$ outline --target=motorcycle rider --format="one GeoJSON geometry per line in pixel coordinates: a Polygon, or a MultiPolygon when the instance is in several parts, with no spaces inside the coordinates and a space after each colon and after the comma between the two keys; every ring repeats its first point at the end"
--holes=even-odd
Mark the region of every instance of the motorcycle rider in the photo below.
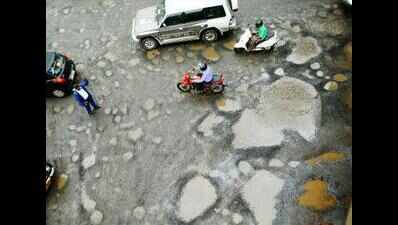
{"type": "Polygon", "coordinates": [[[256,25],[257,31],[256,36],[258,37],[258,41],[260,42],[266,40],[268,36],[268,29],[265,25],[263,21],[264,20],[259,19],[256,21],[256,25]]]}
{"type": "Polygon", "coordinates": [[[249,41],[248,48],[251,49],[255,48],[258,44],[266,40],[267,40],[269,33],[268,29],[265,25],[263,21],[264,20],[258,19],[256,22],[256,32],[249,41]]]}
{"type": "Polygon", "coordinates": [[[213,77],[214,75],[212,69],[204,62],[200,62],[198,65],[200,71],[198,74],[198,78],[194,79],[193,80],[192,82],[196,84],[197,90],[202,91],[205,87],[207,85],[211,84],[212,80],[213,82],[213,77]]]}

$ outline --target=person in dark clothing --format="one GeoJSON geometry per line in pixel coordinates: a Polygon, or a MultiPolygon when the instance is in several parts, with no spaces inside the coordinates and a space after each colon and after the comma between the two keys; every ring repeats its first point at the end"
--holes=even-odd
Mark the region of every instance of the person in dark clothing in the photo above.
{"type": "Polygon", "coordinates": [[[91,93],[88,91],[86,87],[88,86],[88,80],[84,79],[86,80],[82,80],[79,84],[75,84],[73,89],[72,92],[73,95],[75,99],[79,104],[80,106],[85,107],[85,108],[90,115],[94,114],[94,110],[96,110],[100,108],[95,102],[93,97],[91,93]]]}

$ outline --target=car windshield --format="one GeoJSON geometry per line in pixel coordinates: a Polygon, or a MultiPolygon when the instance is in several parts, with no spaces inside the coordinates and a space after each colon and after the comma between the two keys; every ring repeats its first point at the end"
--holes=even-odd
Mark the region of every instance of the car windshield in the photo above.
{"type": "Polygon", "coordinates": [[[49,61],[45,63],[49,64],[46,66],[48,67],[47,72],[47,76],[49,76],[51,78],[55,76],[57,76],[63,73],[65,66],[65,59],[62,55],[54,53],[53,54],[52,61],[51,63],[49,59],[46,60],[49,61]]]}
{"type": "Polygon", "coordinates": [[[55,56],[56,56],[55,52],[47,52],[46,55],[46,70],[48,71],[52,65],[55,60],[55,56]]]}
{"type": "Polygon", "coordinates": [[[159,25],[162,21],[165,15],[165,1],[167,0],[159,0],[158,5],[157,3],[156,14],[156,18],[159,25]]]}

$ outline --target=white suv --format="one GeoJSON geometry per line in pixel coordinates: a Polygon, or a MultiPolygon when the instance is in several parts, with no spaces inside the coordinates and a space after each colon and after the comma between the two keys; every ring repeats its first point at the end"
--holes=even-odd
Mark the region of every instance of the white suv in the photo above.
{"type": "Polygon", "coordinates": [[[140,42],[142,47],[146,50],[154,49],[160,45],[172,43],[196,40],[200,39],[206,42],[213,42],[217,40],[226,32],[237,28],[237,23],[233,12],[238,10],[238,0],[161,0],[158,5],[142,9],[138,11],[132,23],[132,39],[137,42],[140,42]]]}

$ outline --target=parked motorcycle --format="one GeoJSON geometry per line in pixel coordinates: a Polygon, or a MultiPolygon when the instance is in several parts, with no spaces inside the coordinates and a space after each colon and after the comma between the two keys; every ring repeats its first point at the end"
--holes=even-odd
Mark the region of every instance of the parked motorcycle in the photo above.
{"type": "Polygon", "coordinates": [[[234,46],[234,51],[237,53],[248,52],[267,51],[271,50],[274,46],[279,40],[279,38],[277,32],[270,32],[270,37],[266,40],[258,44],[255,48],[249,50],[247,45],[249,41],[252,36],[252,32],[251,32],[250,28],[247,28],[243,34],[241,36],[239,40],[234,46]]]}
{"type": "Polygon", "coordinates": [[[189,92],[193,94],[201,94],[208,93],[219,94],[224,92],[224,89],[226,85],[224,83],[224,78],[223,74],[215,74],[214,77],[213,81],[209,84],[205,85],[205,86],[203,90],[199,90],[197,86],[193,81],[194,79],[195,74],[196,76],[195,70],[191,70],[193,71],[189,71],[185,72],[181,81],[177,83],[177,88],[182,92],[187,93],[189,92]]]}

